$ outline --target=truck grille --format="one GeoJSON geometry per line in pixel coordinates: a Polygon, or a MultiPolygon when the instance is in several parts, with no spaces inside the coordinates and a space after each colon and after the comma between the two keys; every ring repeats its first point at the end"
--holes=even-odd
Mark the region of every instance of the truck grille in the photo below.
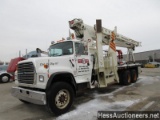
{"type": "Polygon", "coordinates": [[[18,64],[18,75],[17,78],[18,76],[18,80],[20,83],[33,84],[34,82],[34,66],[32,62],[27,62],[29,63],[22,63],[18,64]]]}

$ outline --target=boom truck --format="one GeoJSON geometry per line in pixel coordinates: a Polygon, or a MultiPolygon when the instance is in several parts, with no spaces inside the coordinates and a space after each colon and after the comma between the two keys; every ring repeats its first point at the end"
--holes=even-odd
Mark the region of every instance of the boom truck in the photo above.
{"type": "Polygon", "coordinates": [[[48,57],[32,58],[19,62],[17,66],[17,76],[15,82],[16,86],[12,87],[12,95],[16,97],[20,100],[25,103],[32,103],[42,105],[46,105],[49,111],[57,115],[62,114],[68,111],[71,106],[73,102],[77,92],[83,89],[88,88],[92,89],[95,88],[102,88],[106,87],[110,84],[115,83],[119,83],[123,85],[129,85],[129,84],[137,81],[138,76],[140,72],[140,64],[134,62],[133,51],[136,47],[140,46],[140,42],[138,42],[122,35],[117,33],[117,27],[112,31],[108,29],[102,27],[101,20],[97,20],[95,26],[91,26],[84,24],[82,19],[74,19],[68,22],[70,27],[75,33],[76,39],[64,40],[59,41],[50,45],[48,52],[48,57]],[[116,46],[128,48],[128,59],[132,58],[132,62],[130,61],[125,64],[121,65],[117,65],[116,46]],[[107,51],[106,55],[103,54],[104,50],[107,51]],[[103,46],[109,46],[107,48],[103,46]]]}

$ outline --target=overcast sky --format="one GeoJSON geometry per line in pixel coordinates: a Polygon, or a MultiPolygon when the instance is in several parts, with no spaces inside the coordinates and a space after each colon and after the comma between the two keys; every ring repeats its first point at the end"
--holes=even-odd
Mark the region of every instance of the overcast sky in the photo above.
{"type": "Polygon", "coordinates": [[[55,40],[60,40],[63,36],[64,38],[68,37],[68,33],[69,28],[68,21],[75,18],[81,18],[85,23],[93,26],[97,19],[102,19],[102,26],[113,30],[116,25],[119,33],[138,41],[142,42],[142,47],[136,48],[135,52],[147,51],[148,50],[160,49],[160,0],[0,0],[0,60],[9,62],[11,58],[18,57],[19,53],[19,49],[24,55],[27,48],[29,52],[30,51],[34,50],[38,47],[46,51],[51,42],[55,40]]]}

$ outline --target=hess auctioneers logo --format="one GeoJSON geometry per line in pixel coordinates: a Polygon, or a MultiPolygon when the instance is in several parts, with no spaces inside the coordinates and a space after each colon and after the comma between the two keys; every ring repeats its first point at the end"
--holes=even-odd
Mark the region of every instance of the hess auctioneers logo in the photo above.
{"type": "Polygon", "coordinates": [[[78,59],[78,63],[83,63],[81,64],[89,63],[89,60],[84,58],[80,59],[78,59]]]}

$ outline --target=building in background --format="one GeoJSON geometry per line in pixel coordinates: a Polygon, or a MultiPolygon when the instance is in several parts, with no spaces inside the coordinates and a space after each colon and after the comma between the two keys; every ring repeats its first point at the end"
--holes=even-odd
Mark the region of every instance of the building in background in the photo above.
{"type": "MultiPolygon", "coordinates": [[[[157,50],[145,51],[144,52],[134,53],[136,63],[137,62],[143,64],[145,64],[149,62],[160,62],[160,49],[157,50]]],[[[123,60],[126,61],[126,56],[128,55],[124,55],[123,60]]]]}
{"type": "Polygon", "coordinates": [[[4,62],[0,60],[0,65],[5,65],[3,64],[7,65],[10,63],[8,62],[4,62]]]}

